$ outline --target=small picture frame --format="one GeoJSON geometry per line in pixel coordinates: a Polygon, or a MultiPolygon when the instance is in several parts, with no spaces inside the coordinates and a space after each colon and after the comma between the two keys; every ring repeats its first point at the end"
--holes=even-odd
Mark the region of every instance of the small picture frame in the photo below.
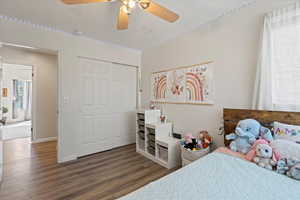
{"type": "Polygon", "coordinates": [[[2,97],[7,97],[8,95],[8,88],[2,88],[2,97]]]}

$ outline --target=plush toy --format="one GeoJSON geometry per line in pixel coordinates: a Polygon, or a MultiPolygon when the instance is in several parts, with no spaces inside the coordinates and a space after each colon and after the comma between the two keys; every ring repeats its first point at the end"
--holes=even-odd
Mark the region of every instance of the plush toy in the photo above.
{"type": "Polygon", "coordinates": [[[288,158],[287,161],[287,166],[290,168],[294,166],[295,166],[295,165],[300,163],[300,160],[299,160],[295,158],[288,158]]]}
{"type": "Polygon", "coordinates": [[[201,131],[199,135],[199,136],[201,143],[201,147],[204,148],[208,148],[209,146],[212,142],[212,138],[207,131],[201,131]]]}
{"type": "Polygon", "coordinates": [[[184,147],[187,149],[193,150],[193,151],[198,149],[199,147],[198,146],[198,142],[196,138],[193,138],[191,143],[184,144],[186,145],[184,147]]]}
{"type": "Polygon", "coordinates": [[[290,169],[287,173],[288,176],[297,180],[300,180],[300,163],[297,164],[290,168],[290,169]]]}
{"type": "Polygon", "coordinates": [[[272,142],[273,140],[273,136],[271,130],[265,127],[261,126],[260,129],[260,138],[263,139],[267,140],[268,142],[272,142]]]}
{"type": "Polygon", "coordinates": [[[259,144],[269,144],[267,140],[262,139],[258,139],[258,141],[257,139],[253,145],[252,144],[251,150],[247,153],[245,157],[246,159],[246,160],[250,161],[254,161],[253,160],[256,155],[256,146],[259,144]]]}
{"type": "Polygon", "coordinates": [[[192,143],[192,139],[196,138],[191,134],[189,133],[187,134],[185,134],[184,139],[185,144],[192,143]]]}
{"type": "Polygon", "coordinates": [[[286,173],[289,169],[288,165],[287,164],[287,159],[285,158],[280,159],[277,163],[276,168],[276,172],[280,174],[286,174],[286,173]]]}
{"type": "Polygon", "coordinates": [[[230,148],[232,151],[239,152],[246,154],[250,151],[252,145],[258,138],[264,139],[268,141],[272,141],[273,137],[271,131],[267,128],[261,126],[259,122],[253,119],[244,119],[246,120],[241,120],[238,124],[235,130],[235,133],[232,133],[228,135],[226,135],[226,139],[229,140],[233,140],[230,144],[230,148]]]}
{"type": "Polygon", "coordinates": [[[273,166],[276,166],[277,162],[280,158],[279,154],[274,150],[272,148],[268,143],[258,143],[260,144],[256,144],[256,155],[253,159],[254,162],[261,167],[271,170],[273,169],[273,166]]]}
{"type": "Polygon", "coordinates": [[[287,172],[286,171],[287,176],[288,176],[297,180],[300,180],[300,160],[299,160],[295,158],[288,158],[287,160],[286,158],[287,167],[289,168],[287,172]]]}
{"type": "Polygon", "coordinates": [[[240,152],[244,154],[248,153],[251,148],[252,145],[259,136],[260,132],[260,125],[256,120],[250,119],[244,119],[246,120],[241,120],[238,124],[235,130],[235,133],[232,133],[228,135],[226,135],[226,139],[229,140],[233,140],[230,144],[230,148],[231,150],[236,152],[240,152]]]}
{"type": "Polygon", "coordinates": [[[196,139],[197,138],[192,135],[193,134],[188,133],[190,134],[186,134],[184,137],[184,147],[191,150],[196,150],[200,148],[201,148],[201,142],[196,139]]]}

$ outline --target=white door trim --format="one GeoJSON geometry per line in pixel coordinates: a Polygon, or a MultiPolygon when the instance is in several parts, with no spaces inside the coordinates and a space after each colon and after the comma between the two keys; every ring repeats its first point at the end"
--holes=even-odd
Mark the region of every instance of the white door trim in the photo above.
{"type": "MultiPolygon", "coordinates": [[[[57,74],[57,82],[58,80],[57,87],[57,115],[57,138],[56,136],[57,144],[57,162],[60,163],[65,161],[67,160],[62,158],[61,146],[60,142],[62,137],[61,132],[62,134],[62,116],[59,114],[61,109],[62,95],[61,91],[62,86],[61,82],[62,78],[62,60],[61,62],[62,54],[62,50],[55,50],[47,49],[50,51],[56,54],[57,56],[58,62],[57,69],[58,67],[57,74]]],[[[23,65],[32,66],[32,70],[34,74],[34,76],[32,79],[33,90],[32,93],[32,111],[35,109],[36,111],[36,103],[35,105],[36,99],[36,91],[34,91],[36,87],[34,85],[38,84],[37,83],[35,79],[37,73],[36,69],[37,68],[31,64],[33,63],[17,63],[13,61],[9,60],[4,60],[3,58],[3,63],[12,64],[23,65]]],[[[35,117],[36,116],[34,112],[32,112],[32,121],[33,134],[31,140],[32,143],[35,143],[36,139],[35,138],[35,117]]]]}

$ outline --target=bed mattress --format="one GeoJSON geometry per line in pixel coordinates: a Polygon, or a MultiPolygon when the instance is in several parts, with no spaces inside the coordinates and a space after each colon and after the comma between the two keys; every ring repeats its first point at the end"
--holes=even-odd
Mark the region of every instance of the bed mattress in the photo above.
{"type": "Polygon", "coordinates": [[[207,200],[279,200],[283,199],[292,200],[300,200],[300,181],[298,181],[272,171],[267,170],[259,167],[253,163],[248,162],[239,158],[231,156],[218,152],[214,152],[173,173],[147,185],[132,193],[126,196],[121,198],[121,200],[184,200],[188,199],[207,200]]]}

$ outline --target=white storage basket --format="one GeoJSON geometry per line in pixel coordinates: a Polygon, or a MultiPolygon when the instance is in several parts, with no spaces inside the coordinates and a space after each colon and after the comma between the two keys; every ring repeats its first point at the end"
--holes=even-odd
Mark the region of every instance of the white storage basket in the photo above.
{"type": "Polygon", "coordinates": [[[191,162],[196,160],[206,155],[210,152],[210,147],[209,147],[205,149],[201,149],[196,151],[192,151],[185,148],[181,144],[181,151],[182,161],[182,165],[185,166],[186,164],[190,164],[186,161],[190,161],[191,162]]]}

